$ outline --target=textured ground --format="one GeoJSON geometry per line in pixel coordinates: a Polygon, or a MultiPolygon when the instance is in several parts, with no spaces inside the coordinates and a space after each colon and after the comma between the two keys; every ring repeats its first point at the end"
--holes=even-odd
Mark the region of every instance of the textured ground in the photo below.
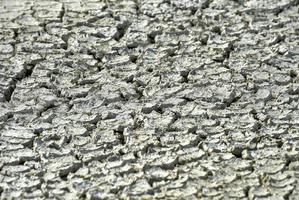
{"type": "Polygon", "coordinates": [[[293,0],[90,0],[60,0],[52,1],[30,0],[0,0],[0,199],[206,199],[299,199],[299,79],[297,75],[299,67],[299,0],[293,0]]]}

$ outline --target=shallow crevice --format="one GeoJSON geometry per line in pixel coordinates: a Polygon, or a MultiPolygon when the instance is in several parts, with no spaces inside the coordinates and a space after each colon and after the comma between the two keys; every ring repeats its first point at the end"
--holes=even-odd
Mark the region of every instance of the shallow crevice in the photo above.
{"type": "Polygon", "coordinates": [[[211,3],[214,1],[212,0],[205,0],[207,1],[203,2],[201,9],[205,9],[209,8],[211,3]]]}
{"type": "Polygon", "coordinates": [[[117,25],[117,28],[116,26],[118,33],[114,38],[116,41],[120,41],[125,35],[130,25],[130,23],[126,22],[125,22],[122,24],[117,25]]]}
{"type": "Polygon", "coordinates": [[[114,130],[114,133],[116,133],[119,140],[122,145],[125,145],[126,144],[126,140],[124,135],[124,131],[122,130],[114,130]]]}
{"type": "Polygon", "coordinates": [[[66,13],[65,6],[63,3],[62,8],[62,9],[59,16],[61,24],[62,22],[63,24],[63,19],[66,13]]]}
{"type": "Polygon", "coordinates": [[[226,107],[229,107],[234,103],[238,102],[239,98],[240,100],[242,96],[238,96],[225,103],[226,107]]]}
{"type": "Polygon", "coordinates": [[[147,39],[150,44],[155,44],[155,36],[149,35],[147,35],[147,39]]]}
{"type": "Polygon", "coordinates": [[[4,97],[6,102],[10,102],[11,100],[11,98],[16,87],[16,84],[12,84],[14,85],[10,85],[8,89],[4,91],[4,97]]]}
{"type": "Polygon", "coordinates": [[[33,71],[36,66],[37,63],[41,61],[39,60],[35,60],[37,61],[32,61],[26,65],[25,65],[23,73],[19,75],[19,76],[15,78],[13,82],[5,92],[4,94],[5,100],[6,102],[10,102],[13,94],[16,88],[18,82],[20,82],[24,79],[30,77],[32,75],[33,71]]]}

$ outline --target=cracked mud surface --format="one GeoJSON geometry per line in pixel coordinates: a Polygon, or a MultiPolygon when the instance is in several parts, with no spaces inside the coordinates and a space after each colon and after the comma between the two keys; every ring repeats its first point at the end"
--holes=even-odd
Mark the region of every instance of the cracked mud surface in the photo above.
{"type": "Polygon", "coordinates": [[[299,111],[298,107],[299,91],[298,65],[299,57],[299,0],[104,0],[64,0],[50,1],[28,0],[0,0],[0,199],[299,199],[299,111]]]}

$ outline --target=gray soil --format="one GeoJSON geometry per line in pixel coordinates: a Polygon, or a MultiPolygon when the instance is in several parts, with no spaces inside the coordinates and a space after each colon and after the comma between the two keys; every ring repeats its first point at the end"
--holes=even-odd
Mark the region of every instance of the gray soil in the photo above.
{"type": "Polygon", "coordinates": [[[0,199],[217,199],[299,199],[299,76],[299,0],[58,0],[54,1],[28,0],[0,0],[0,199]]]}

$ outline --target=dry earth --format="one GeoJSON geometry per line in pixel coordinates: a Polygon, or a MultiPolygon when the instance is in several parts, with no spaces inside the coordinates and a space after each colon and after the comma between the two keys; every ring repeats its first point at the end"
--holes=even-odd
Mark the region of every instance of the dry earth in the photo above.
{"type": "Polygon", "coordinates": [[[299,80],[298,76],[299,48],[299,0],[58,0],[54,1],[28,0],[0,0],[0,199],[191,199],[299,199],[299,80]]]}

